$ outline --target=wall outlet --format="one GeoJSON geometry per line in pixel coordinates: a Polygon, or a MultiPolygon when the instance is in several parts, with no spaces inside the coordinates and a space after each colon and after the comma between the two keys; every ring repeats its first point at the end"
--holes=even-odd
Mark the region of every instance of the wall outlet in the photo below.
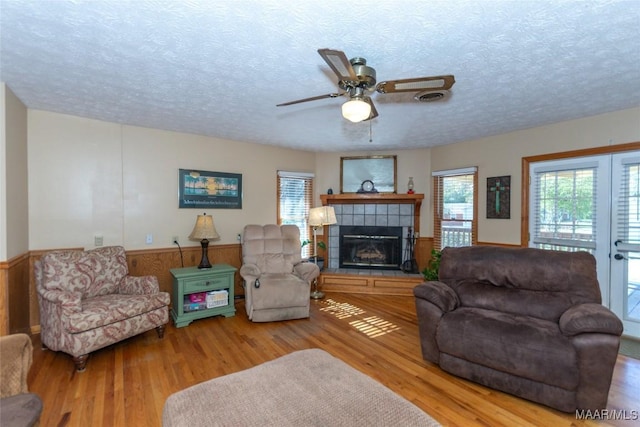
{"type": "Polygon", "coordinates": [[[94,244],[97,248],[98,247],[103,245],[103,236],[101,235],[95,235],[94,238],[94,244]]]}
{"type": "Polygon", "coordinates": [[[173,236],[171,242],[171,244],[179,244],[179,236],[173,236]]]}
{"type": "Polygon", "coordinates": [[[241,235],[239,232],[237,235],[237,240],[240,241],[241,241],[241,235]]]}
{"type": "Polygon", "coordinates": [[[150,233],[146,235],[146,244],[152,244],[153,242],[153,235],[150,233]]]}

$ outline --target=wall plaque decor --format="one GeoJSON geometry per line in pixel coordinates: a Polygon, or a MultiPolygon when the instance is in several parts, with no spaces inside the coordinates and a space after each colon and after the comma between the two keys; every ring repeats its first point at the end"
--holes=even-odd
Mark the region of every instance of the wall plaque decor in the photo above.
{"type": "Polygon", "coordinates": [[[502,176],[498,177],[491,177],[487,178],[487,196],[486,217],[489,219],[510,219],[510,176],[502,176]]]}
{"type": "Polygon", "coordinates": [[[206,208],[229,209],[242,209],[242,175],[233,173],[214,172],[184,169],[179,169],[179,208],[206,208]]]}

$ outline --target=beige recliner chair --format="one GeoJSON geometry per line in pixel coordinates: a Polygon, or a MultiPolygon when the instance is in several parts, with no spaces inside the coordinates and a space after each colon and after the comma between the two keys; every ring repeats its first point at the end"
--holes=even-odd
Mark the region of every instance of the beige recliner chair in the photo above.
{"type": "Polygon", "coordinates": [[[320,274],[317,264],[302,261],[300,235],[298,227],[294,225],[283,225],[269,224],[267,225],[247,225],[244,229],[242,243],[243,264],[240,270],[240,274],[244,280],[246,311],[249,319],[255,322],[264,322],[305,318],[309,317],[310,295],[310,283],[320,274]]]}

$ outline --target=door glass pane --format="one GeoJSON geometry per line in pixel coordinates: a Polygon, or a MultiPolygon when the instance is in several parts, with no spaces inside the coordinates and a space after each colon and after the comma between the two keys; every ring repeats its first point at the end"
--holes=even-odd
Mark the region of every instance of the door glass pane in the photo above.
{"type": "Polygon", "coordinates": [[[617,229],[615,245],[616,258],[618,266],[622,266],[622,286],[623,298],[622,303],[623,319],[627,320],[640,321],[640,252],[637,252],[640,239],[640,164],[636,163],[632,159],[627,162],[622,162],[621,181],[617,206],[617,223],[615,224],[617,229]]]}
{"type": "Polygon", "coordinates": [[[534,202],[535,210],[535,224],[533,240],[535,247],[558,250],[591,250],[595,248],[596,234],[596,217],[595,212],[596,194],[596,168],[585,168],[542,172],[536,174],[536,193],[534,202]]]}
{"type": "Polygon", "coordinates": [[[625,291],[626,297],[625,319],[631,320],[640,321],[640,252],[629,252],[627,255],[627,280],[624,281],[627,289],[625,291]]]}
{"type": "Polygon", "coordinates": [[[617,238],[621,243],[636,245],[640,244],[640,164],[627,164],[623,166],[619,200],[618,207],[618,229],[617,238]]]}

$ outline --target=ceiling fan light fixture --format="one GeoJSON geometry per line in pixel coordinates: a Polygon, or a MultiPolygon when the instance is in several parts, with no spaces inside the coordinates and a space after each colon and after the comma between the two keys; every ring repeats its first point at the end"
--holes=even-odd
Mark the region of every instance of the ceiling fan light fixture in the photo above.
{"type": "Polygon", "coordinates": [[[342,105],[342,114],[345,119],[355,123],[376,118],[378,113],[372,100],[368,93],[374,91],[380,94],[410,92],[420,92],[415,95],[415,99],[420,102],[433,102],[447,97],[450,89],[455,82],[455,77],[451,75],[431,76],[405,79],[389,80],[376,84],[376,72],[374,68],[367,66],[366,58],[356,57],[349,60],[343,51],[330,49],[317,49],[320,55],[338,78],[338,86],[343,92],[311,97],[283,103],[275,105],[278,107],[340,96],[348,96],[349,100],[342,105]]]}
{"type": "Polygon", "coordinates": [[[346,102],[342,105],[342,113],[343,117],[350,121],[355,123],[360,122],[369,118],[371,114],[371,105],[365,101],[356,98],[350,100],[346,102]]]}

